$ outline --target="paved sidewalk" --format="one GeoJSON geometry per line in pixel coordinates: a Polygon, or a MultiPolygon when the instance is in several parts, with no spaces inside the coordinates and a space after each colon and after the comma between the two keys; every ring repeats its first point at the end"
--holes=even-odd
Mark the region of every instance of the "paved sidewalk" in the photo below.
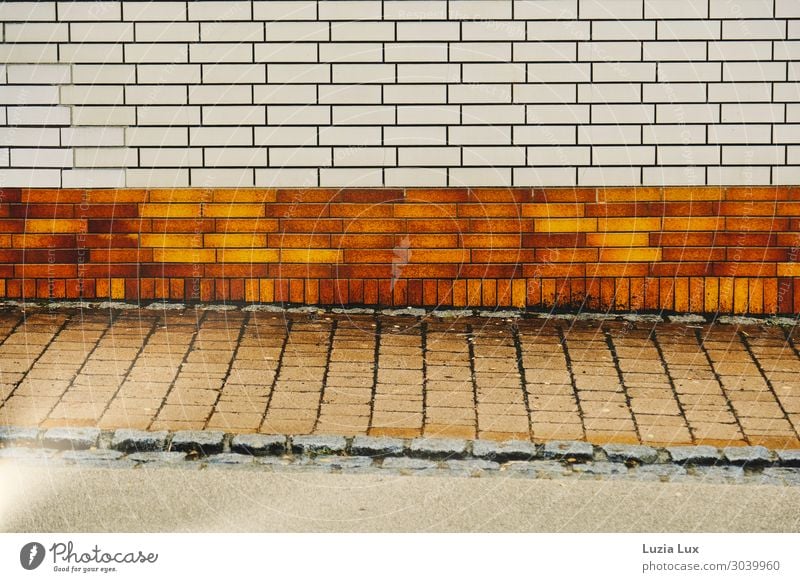
{"type": "Polygon", "coordinates": [[[162,429],[220,429],[229,432],[457,437],[486,439],[583,440],[595,443],[762,445],[772,448],[800,447],[800,329],[765,325],[688,324],[639,321],[544,318],[453,317],[285,312],[140,309],[4,309],[0,314],[0,425],[162,429]]]}

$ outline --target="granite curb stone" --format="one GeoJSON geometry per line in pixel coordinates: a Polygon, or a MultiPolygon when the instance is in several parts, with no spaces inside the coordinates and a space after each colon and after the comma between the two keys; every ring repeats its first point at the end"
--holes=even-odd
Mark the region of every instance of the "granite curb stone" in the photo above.
{"type": "Polygon", "coordinates": [[[465,457],[467,454],[468,441],[460,439],[438,439],[422,437],[418,438],[412,440],[408,449],[409,454],[413,457],[442,460],[451,459],[459,459],[465,457]]]}
{"type": "Polygon", "coordinates": [[[350,448],[351,454],[355,455],[378,456],[398,456],[403,454],[405,450],[405,443],[403,439],[388,437],[357,436],[353,438],[350,448]]]}
{"type": "Polygon", "coordinates": [[[53,449],[33,448],[19,447],[15,447],[0,448],[0,459],[14,459],[18,460],[33,459],[49,459],[60,451],[53,449]]]}
{"type": "Polygon", "coordinates": [[[187,453],[175,451],[165,451],[163,452],[140,452],[129,454],[127,458],[139,463],[152,463],[167,464],[183,462],[187,459],[187,453]]]}
{"type": "Polygon", "coordinates": [[[383,460],[381,468],[395,470],[402,472],[411,472],[415,473],[426,472],[431,472],[439,468],[436,462],[418,458],[396,457],[389,457],[383,460]]]}
{"type": "Polygon", "coordinates": [[[687,446],[667,447],[667,451],[672,461],[679,464],[696,465],[713,464],[723,460],[720,451],[715,447],[704,445],[698,446],[687,446]]]}
{"type": "Polygon", "coordinates": [[[46,431],[41,439],[42,446],[51,448],[62,449],[88,449],[97,446],[101,433],[100,429],[94,428],[51,428],[46,431]]]}
{"type": "Polygon", "coordinates": [[[789,450],[777,450],[776,455],[781,465],[789,467],[800,467],[800,449],[791,449],[789,450]]]}
{"type": "Polygon", "coordinates": [[[38,428],[33,428],[10,426],[0,426],[0,443],[34,443],[37,439],[40,432],[38,428]]]}
{"type": "Polygon", "coordinates": [[[256,456],[277,455],[281,455],[287,453],[287,437],[280,435],[242,434],[233,436],[231,443],[231,452],[239,454],[247,454],[256,456]]]}
{"type": "Polygon", "coordinates": [[[497,462],[480,459],[464,460],[457,459],[445,461],[446,467],[452,471],[463,475],[478,476],[488,472],[494,472],[499,471],[501,465],[497,462]]]}
{"type": "Polygon", "coordinates": [[[576,461],[591,461],[594,457],[594,450],[592,445],[588,443],[580,441],[552,441],[545,444],[543,450],[543,456],[548,459],[573,459],[576,461]]]}
{"type": "Polygon", "coordinates": [[[68,450],[63,452],[59,457],[60,459],[73,462],[98,461],[113,461],[124,457],[124,452],[106,449],[97,449],[95,450],[68,450]]]}
{"type": "Polygon", "coordinates": [[[311,435],[303,435],[291,437],[291,451],[296,454],[325,455],[336,453],[342,454],[346,452],[347,445],[347,441],[345,437],[339,436],[311,435]]]}
{"type": "Polygon", "coordinates": [[[352,456],[352,457],[333,455],[322,455],[314,458],[314,463],[323,466],[327,466],[337,470],[359,470],[370,469],[374,467],[374,459],[369,456],[352,456]]]}
{"type": "Polygon", "coordinates": [[[502,462],[502,461],[521,460],[529,460],[537,457],[537,446],[532,442],[514,440],[510,441],[499,442],[484,440],[477,440],[473,442],[472,453],[474,457],[502,462]]]}
{"type": "Polygon", "coordinates": [[[634,445],[608,444],[601,447],[609,461],[627,463],[634,462],[640,464],[650,464],[655,463],[658,459],[659,453],[655,448],[644,445],[634,445]]]}
{"type": "Polygon", "coordinates": [[[212,454],[204,459],[204,461],[210,464],[220,465],[221,464],[252,464],[254,461],[254,457],[248,454],[228,453],[212,454]]]}
{"type": "Polygon", "coordinates": [[[768,449],[762,446],[744,446],[742,447],[727,447],[723,449],[723,455],[728,462],[734,465],[750,466],[753,465],[767,465],[772,463],[772,458],[768,449]]]}
{"type": "Polygon", "coordinates": [[[169,435],[169,431],[149,431],[130,429],[118,429],[114,431],[111,441],[111,447],[117,450],[127,452],[161,451],[166,448],[169,435]]]}
{"type": "Polygon", "coordinates": [[[198,431],[178,431],[173,434],[169,450],[190,453],[197,453],[206,456],[221,453],[224,448],[225,433],[217,431],[198,431]]]}

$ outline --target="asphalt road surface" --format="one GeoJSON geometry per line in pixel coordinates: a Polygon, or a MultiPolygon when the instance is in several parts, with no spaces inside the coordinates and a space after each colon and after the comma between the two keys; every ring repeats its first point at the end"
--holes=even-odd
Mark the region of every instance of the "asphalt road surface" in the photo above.
{"type": "Polygon", "coordinates": [[[800,487],[749,485],[560,479],[482,478],[276,472],[224,469],[197,470],[184,467],[138,468],[97,468],[82,466],[30,466],[0,463],[0,530],[8,532],[173,532],[377,532],[462,532],[800,532],[800,487]]]}

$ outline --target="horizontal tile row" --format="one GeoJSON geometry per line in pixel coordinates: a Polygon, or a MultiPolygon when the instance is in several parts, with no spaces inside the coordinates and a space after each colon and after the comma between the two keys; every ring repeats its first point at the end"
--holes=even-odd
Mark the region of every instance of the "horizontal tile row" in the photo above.
{"type": "Polygon", "coordinates": [[[536,309],[580,309],[626,311],[670,311],[704,313],[796,314],[800,309],[800,278],[667,277],[630,277],[506,279],[418,279],[406,280],[376,279],[341,279],[209,277],[141,277],[113,278],[0,279],[0,297],[12,299],[91,299],[201,301],[327,305],[363,305],[445,307],[524,307],[536,309]]]}
{"type": "MultiPolygon", "coordinates": [[[[574,19],[597,20],[710,18],[739,20],[745,18],[763,19],[800,16],[795,0],[559,0],[544,2],[533,0],[435,0],[431,1],[371,0],[354,1],[332,0],[319,1],[307,0],[272,1],[227,1],[223,19],[231,21],[388,20],[462,20],[467,21],[524,19],[574,19]]],[[[208,1],[184,2],[169,1],[154,3],[130,1],[6,2],[0,12],[0,21],[40,21],[87,22],[140,21],[216,21],[220,19],[220,3],[208,1]]]]}
{"type": "MultiPolygon", "coordinates": [[[[699,61],[713,62],[720,70],[720,64],[730,61],[790,61],[798,59],[798,36],[787,40],[784,21],[783,29],[757,40],[708,40],[621,40],[611,35],[605,40],[584,40],[548,38],[536,38],[525,41],[450,40],[407,40],[400,42],[376,40],[372,42],[319,42],[316,38],[273,39],[269,42],[248,42],[236,37],[242,33],[232,28],[230,42],[209,41],[200,43],[195,34],[159,24],[146,39],[115,38],[110,25],[101,25],[98,31],[104,31],[103,42],[92,43],[84,34],[68,43],[66,25],[5,25],[4,56],[15,66],[17,75],[31,62],[51,60],[54,67],[69,67],[68,63],[95,63],[99,66],[119,67],[113,63],[126,63],[130,66],[152,63],[188,64],[193,63],[436,63],[465,63],[465,70],[470,62],[487,63],[582,63],[581,70],[594,64],[599,72],[607,69],[601,65],[616,62],[635,71],[635,63],[648,63],[646,69],[655,72],[655,63],[662,63],[664,77],[675,71],[682,74],[699,61]],[[170,30],[177,36],[170,38],[170,30]]],[[[551,36],[550,23],[543,23],[551,36]]]]}
{"type": "Polygon", "coordinates": [[[71,129],[66,135],[62,133],[62,143],[24,143],[25,147],[11,147],[3,153],[13,167],[166,167],[203,167],[206,163],[216,168],[233,167],[351,167],[374,166],[380,167],[405,166],[524,166],[528,165],[575,166],[588,166],[592,163],[611,166],[628,166],[640,164],[657,164],[665,166],[709,165],[773,165],[800,161],[800,145],[704,145],[700,146],[658,145],[601,145],[561,148],[510,146],[437,146],[375,147],[366,145],[359,147],[231,147],[227,148],[205,147],[188,148],[172,147],[98,149],[102,146],[110,146],[109,132],[81,132],[71,129]]]}
{"type": "MultiPolygon", "coordinates": [[[[800,165],[769,166],[765,165],[719,166],[657,166],[647,167],[622,165],[581,167],[559,166],[512,167],[482,166],[449,168],[424,166],[388,168],[362,166],[331,168],[149,168],[108,169],[93,167],[84,169],[30,168],[0,168],[0,184],[9,187],[69,188],[82,187],[116,188],[131,187],[267,187],[455,187],[478,186],[501,187],[562,187],[623,186],[633,184],[648,186],[671,186],[705,184],[726,185],[761,184],[792,185],[800,183],[800,165]]],[[[0,162],[4,155],[0,149],[0,162]]]]}

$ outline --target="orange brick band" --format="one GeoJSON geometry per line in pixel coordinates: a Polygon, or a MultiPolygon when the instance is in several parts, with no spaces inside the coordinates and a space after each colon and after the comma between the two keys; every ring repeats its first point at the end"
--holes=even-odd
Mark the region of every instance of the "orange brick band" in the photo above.
{"type": "Polygon", "coordinates": [[[662,310],[759,314],[800,313],[800,187],[760,187],[508,189],[153,189],[86,190],[0,189],[0,297],[19,299],[90,299],[261,302],[400,306],[515,307],[609,310],[662,310]]]}

